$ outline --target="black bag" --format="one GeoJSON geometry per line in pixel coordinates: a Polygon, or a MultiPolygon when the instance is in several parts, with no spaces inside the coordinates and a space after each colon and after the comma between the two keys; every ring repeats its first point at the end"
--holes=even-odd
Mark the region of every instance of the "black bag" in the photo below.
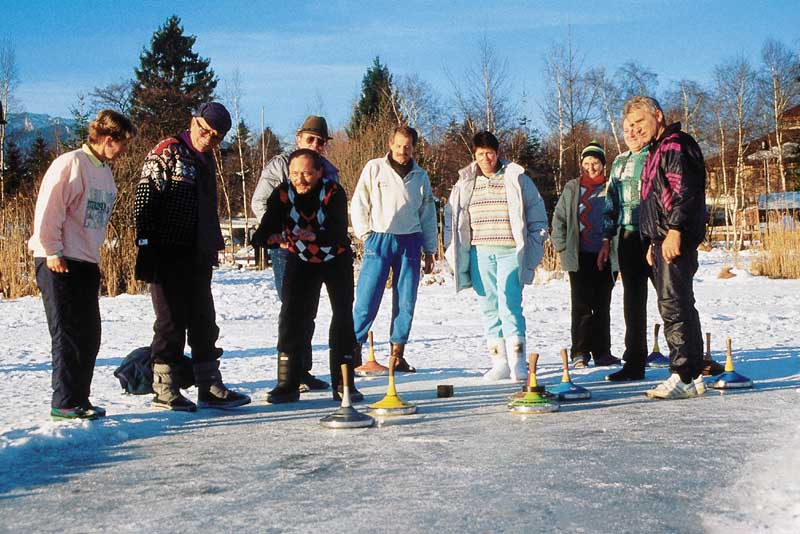
{"type": "MultiPolygon", "coordinates": [[[[137,348],[127,355],[113,374],[120,382],[121,386],[126,393],[136,395],[154,394],[152,387],[153,377],[151,351],[150,346],[137,348]]],[[[195,385],[191,359],[183,354],[177,368],[177,380],[181,389],[186,389],[195,385]]]]}

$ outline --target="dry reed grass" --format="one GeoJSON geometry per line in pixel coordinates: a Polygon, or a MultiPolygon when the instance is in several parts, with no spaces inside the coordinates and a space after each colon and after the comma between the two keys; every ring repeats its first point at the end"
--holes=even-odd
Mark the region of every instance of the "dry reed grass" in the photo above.
{"type": "Polygon", "coordinates": [[[770,226],[770,231],[761,236],[761,243],[756,255],[751,264],[751,272],[756,275],[777,279],[800,279],[800,230],[796,225],[788,226],[775,224],[770,226]]]}

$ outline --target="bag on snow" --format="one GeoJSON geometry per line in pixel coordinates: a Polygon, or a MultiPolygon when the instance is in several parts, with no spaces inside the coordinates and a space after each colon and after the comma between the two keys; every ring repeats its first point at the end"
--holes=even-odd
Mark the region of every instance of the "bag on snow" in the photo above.
{"type": "MultiPolygon", "coordinates": [[[[150,346],[137,348],[127,355],[113,374],[120,382],[121,386],[126,393],[136,395],[154,394],[152,387],[153,377],[151,351],[150,346]]],[[[177,369],[177,380],[182,390],[195,385],[191,359],[183,354],[177,369]]]]}

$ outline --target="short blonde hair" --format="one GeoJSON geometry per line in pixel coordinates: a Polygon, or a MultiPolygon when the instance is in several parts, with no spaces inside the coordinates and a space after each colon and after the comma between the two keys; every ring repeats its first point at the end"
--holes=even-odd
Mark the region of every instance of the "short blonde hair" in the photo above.
{"type": "Polygon", "coordinates": [[[109,109],[104,109],[98,113],[94,120],[89,124],[88,133],[89,142],[95,143],[99,142],[100,138],[104,136],[111,136],[115,141],[119,141],[129,139],[135,136],[137,131],[131,120],[124,115],[116,111],[109,109]]]}

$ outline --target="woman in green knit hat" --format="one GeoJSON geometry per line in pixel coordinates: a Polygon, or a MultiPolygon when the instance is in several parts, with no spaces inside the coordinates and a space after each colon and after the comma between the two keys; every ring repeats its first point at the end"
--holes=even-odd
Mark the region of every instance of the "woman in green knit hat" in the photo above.
{"type": "Polygon", "coordinates": [[[616,246],[612,247],[610,258],[600,257],[600,252],[603,246],[603,218],[606,191],[605,162],[605,151],[597,141],[592,141],[581,151],[581,176],[567,183],[554,211],[551,239],[555,249],[560,255],[562,268],[569,272],[571,295],[571,355],[573,368],[586,368],[592,358],[596,366],[618,365],[621,361],[610,354],[610,302],[617,271],[616,246]]]}

